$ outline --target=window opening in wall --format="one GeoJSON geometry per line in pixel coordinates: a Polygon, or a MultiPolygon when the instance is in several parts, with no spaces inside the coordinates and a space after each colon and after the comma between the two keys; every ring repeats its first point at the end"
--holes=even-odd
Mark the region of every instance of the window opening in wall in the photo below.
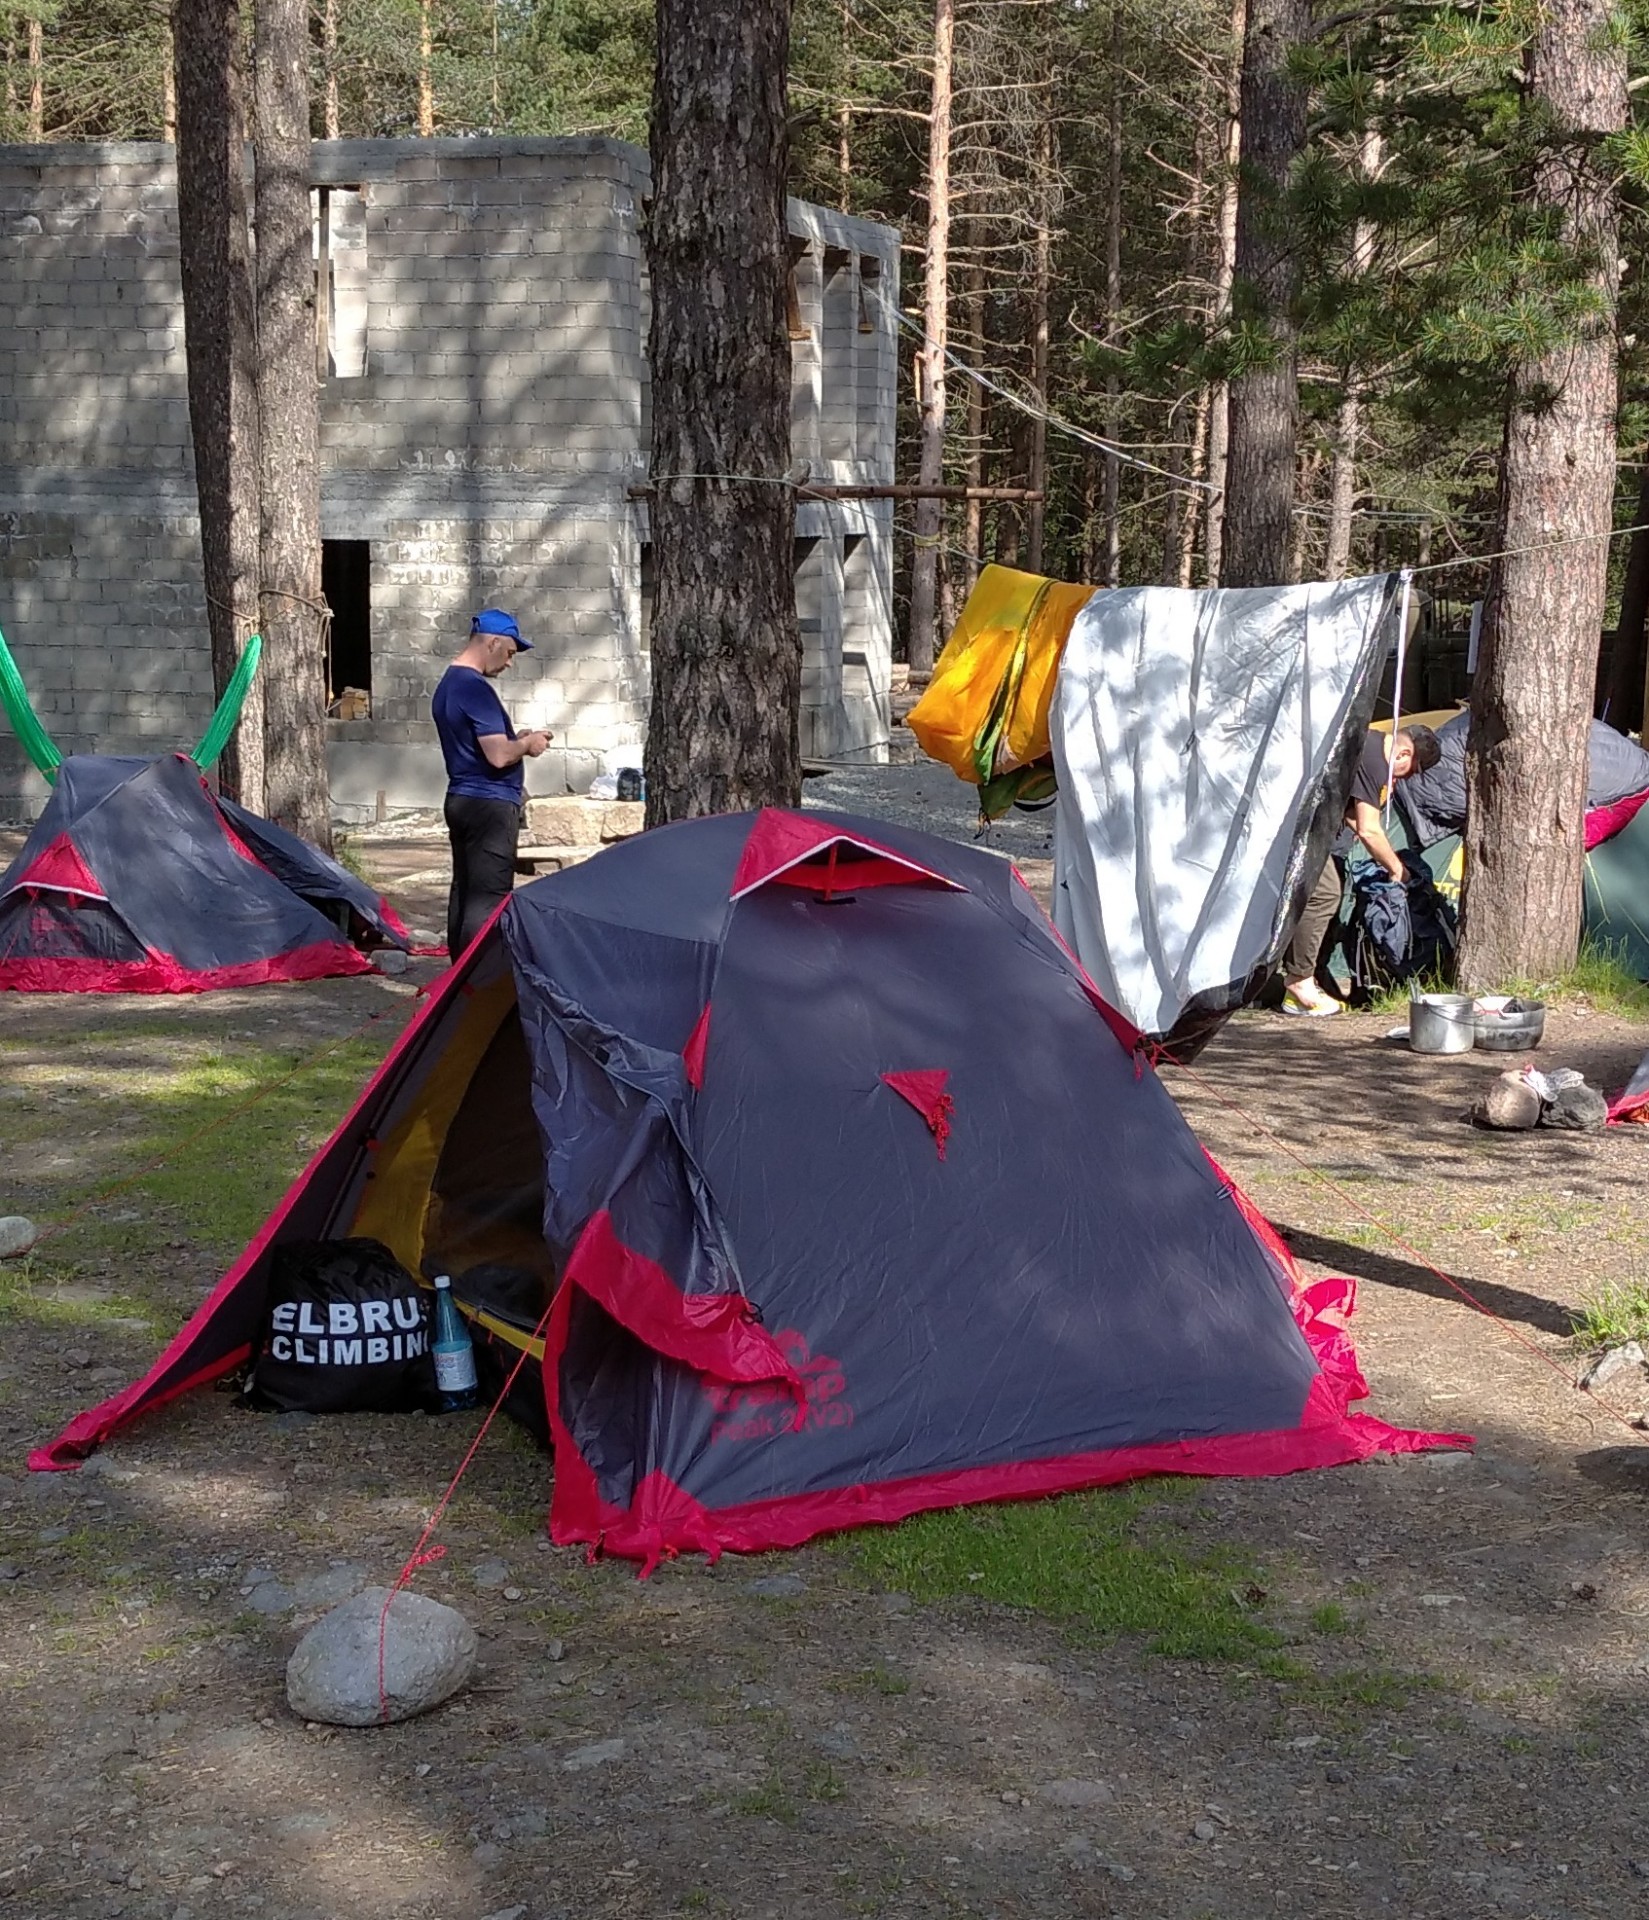
{"type": "Polygon", "coordinates": [[[873,333],[877,330],[873,304],[879,299],[881,263],[875,256],[861,256],[859,263],[858,310],[857,330],[862,334],[873,333]]]}
{"type": "Polygon", "coordinates": [[[311,190],[316,274],[316,358],[319,379],[359,378],[366,372],[366,198],[359,187],[335,186],[311,190]]]}
{"type": "Polygon", "coordinates": [[[371,663],[371,546],[365,540],[322,540],[322,595],[333,612],[328,641],[328,716],[344,720],[369,718],[372,686],[371,663]]]}
{"type": "Polygon", "coordinates": [[[809,241],[792,237],[790,241],[790,261],[786,290],[788,336],[793,342],[810,338],[810,331],[803,318],[798,279],[799,264],[809,250],[809,241]]]}

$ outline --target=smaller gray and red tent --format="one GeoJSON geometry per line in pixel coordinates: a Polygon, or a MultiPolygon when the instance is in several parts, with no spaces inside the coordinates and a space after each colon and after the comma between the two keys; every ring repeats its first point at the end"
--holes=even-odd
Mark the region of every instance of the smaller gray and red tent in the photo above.
{"type": "Polygon", "coordinates": [[[378,1238],[415,1274],[508,1272],[530,1301],[524,1342],[538,1359],[555,1463],[551,1533],[651,1563],[678,1550],[755,1550],[930,1508],[1082,1488],[1151,1473],[1273,1474],[1464,1440],[1403,1432],[1347,1409],[1366,1392],[1346,1332],[1351,1282],[1302,1280],[1283,1244],[1201,1149],[1130,1025],[1102,1001],[1010,866],[990,854],[850,816],[771,810],[664,827],[519,891],[438,986],[347,1117],[238,1262],[142,1381],[81,1416],[31,1464],[64,1468],[143,1412],[244,1364],[265,1336],[273,1253],[298,1241],[378,1238]]]}
{"type": "Polygon", "coordinates": [[[406,949],[409,936],[394,912],[373,890],[313,845],[211,792],[198,767],[183,755],[146,759],[88,755],[70,757],[55,768],[52,794],[20,853],[0,878],[0,988],[20,991],[182,993],[365,972],[372,966],[363,949],[386,944],[406,949]]]}

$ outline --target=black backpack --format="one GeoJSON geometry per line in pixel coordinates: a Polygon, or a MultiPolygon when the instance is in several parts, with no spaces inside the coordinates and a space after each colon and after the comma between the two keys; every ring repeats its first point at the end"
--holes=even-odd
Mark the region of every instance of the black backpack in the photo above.
{"type": "Polygon", "coordinates": [[[370,1238],[283,1244],[272,1255],[267,1317],[245,1387],[247,1404],[263,1409],[317,1413],[414,1411],[436,1403],[428,1294],[385,1246],[370,1238]]]}
{"type": "Polygon", "coordinates": [[[1341,943],[1349,976],[1351,1001],[1365,1005],[1378,994],[1412,982],[1445,984],[1452,978],[1457,931],[1455,911],[1439,890],[1421,855],[1405,849],[1400,855],[1407,876],[1400,886],[1375,867],[1354,877],[1352,905],[1341,943]]]}

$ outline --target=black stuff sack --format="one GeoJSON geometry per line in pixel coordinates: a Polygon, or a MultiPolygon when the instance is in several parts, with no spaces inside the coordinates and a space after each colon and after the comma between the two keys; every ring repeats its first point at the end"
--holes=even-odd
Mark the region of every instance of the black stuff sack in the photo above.
{"type": "Polygon", "coordinates": [[[267,1316],[246,1386],[246,1404],[262,1409],[313,1413],[406,1412],[433,1407],[435,1394],[428,1297],[415,1279],[379,1241],[366,1238],[284,1244],[273,1254],[267,1316]]]}

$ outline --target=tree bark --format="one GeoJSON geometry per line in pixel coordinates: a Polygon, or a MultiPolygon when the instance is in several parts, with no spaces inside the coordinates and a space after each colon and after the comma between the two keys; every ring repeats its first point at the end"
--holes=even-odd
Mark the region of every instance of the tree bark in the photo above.
{"type": "MultiPolygon", "coordinates": [[[[1649,671],[1649,545],[1649,531],[1637,531],[1630,538],[1619,618],[1604,693],[1602,718],[1623,732],[1637,732],[1644,722],[1647,675],[1649,671]]],[[[1649,526],[1649,459],[1639,467],[1639,485],[1634,524],[1641,529],[1649,526]]]]}
{"type": "MultiPolygon", "coordinates": [[[[1111,72],[1108,139],[1106,254],[1106,344],[1114,347],[1120,317],[1121,275],[1123,129],[1123,15],[1120,3],[1112,9],[1110,45],[1111,72]]],[[[1104,454],[1102,504],[1104,531],[1104,585],[1115,588],[1121,582],[1121,461],[1114,452],[1104,454]]],[[[1113,442],[1121,438],[1121,421],[1118,380],[1113,373],[1106,379],[1105,432],[1113,442]]]]}
{"type": "Polygon", "coordinates": [[[27,29],[27,58],[29,81],[28,133],[31,142],[38,143],[44,141],[44,87],[43,24],[37,14],[29,19],[27,29]]]}
{"type": "Polygon", "coordinates": [[[162,75],[162,141],[175,147],[177,139],[177,113],[175,75],[176,64],[172,33],[169,25],[163,34],[162,75]]]}
{"type": "Polygon", "coordinates": [[[1525,61],[1525,106],[1551,129],[1551,143],[1533,172],[1533,202],[1549,210],[1585,267],[1602,314],[1578,325],[1576,336],[1513,369],[1504,438],[1499,549],[1511,550],[1491,568],[1467,754],[1468,810],[1459,980],[1469,991],[1492,989],[1517,979],[1550,980],[1574,964],[1580,930],[1587,739],[1604,602],[1615,485],[1619,210],[1612,166],[1602,141],[1627,123],[1626,69],[1608,0],[1548,0],[1525,61]]]}
{"type": "MultiPolygon", "coordinates": [[[[1331,580],[1344,579],[1349,565],[1356,492],[1356,463],[1361,423],[1362,383],[1357,368],[1349,368],[1337,414],[1330,487],[1330,506],[1325,559],[1325,577],[1331,580]]],[[[1365,274],[1372,265],[1377,234],[1372,221],[1359,221],[1354,234],[1351,264],[1354,273],[1365,274]]],[[[1372,181],[1379,174],[1382,157],[1382,138],[1377,130],[1366,131],[1361,144],[1360,163],[1364,177],[1372,181]]]]}
{"type": "Polygon", "coordinates": [[[337,0],[323,0],[322,18],[323,134],[328,141],[341,138],[340,92],[337,68],[338,42],[337,0]]]}
{"type": "Polygon", "coordinates": [[[307,7],[304,0],[258,0],[255,28],[255,124],[257,359],[260,424],[260,617],[264,642],[264,718],[266,809],[270,818],[324,847],[331,847],[325,728],[327,614],[322,600],[316,349],[316,289],[311,202],[307,7]]]}
{"type": "Polygon", "coordinates": [[[652,710],[645,759],[648,824],[764,805],[796,806],[801,792],[799,725],[801,646],[794,591],[794,493],[784,480],[791,463],[791,353],[785,307],[789,264],[786,207],[789,0],[657,0],[657,55],[650,136],[654,192],[647,234],[651,282],[652,518],[656,595],[651,627],[652,710]]]}
{"type": "MultiPolygon", "coordinates": [[[[259,618],[259,433],[254,306],[245,169],[245,132],[239,67],[240,21],[238,0],[175,0],[172,20],[178,124],[176,152],[180,253],[188,392],[215,696],[221,697],[259,618]]],[[[220,785],[253,811],[264,811],[262,678],[255,679],[229,747],[218,764],[220,785]]]]}
{"type": "Polygon", "coordinates": [[[1045,104],[1046,115],[1041,132],[1041,188],[1035,237],[1031,311],[1032,349],[1031,381],[1039,416],[1033,421],[1028,484],[1039,496],[1030,503],[1027,534],[1029,572],[1043,573],[1048,468],[1046,420],[1040,416],[1047,410],[1050,337],[1050,297],[1053,244],[1054,178],[1058,159],[1052,97],[1045,104]]]}
{"type": "Polygon", "coordinates": [[[1311,28],[1311,0],[1248,0],[1241,81],[1242,156],[1237,214],[1234,298],[1251,309],[1269,335],[1268,351],[1231,382],[1221,583],[1233,587],[1281,584],[1288,571],[1298,432],[1298,253],[1288,229],[1284,201],[1294,164],[1304,148],[1307,125],[1307,90],[1289,70],[1290,54],[1306,40],[1311,28]]]}
{"type": "MultiPolygon", "coordinates": [[[[945,354],[948,310],[949,172],[954,42],[954,0],[935,0],[929,128],[928,208],[924,286],[924,330],[926,337],[917,355],[920,432],[919,485],[935,488],[942,482],[946,417],[945,354]]],[[[908,642],[911,680],[921,682],[931,675],[935,656],[935,599],[937,579],[937,549],[942,527],[943,504],[937,499],[919,500],[916,511],[908,642]]]]}
{"type": "Polygon", "coordinates": [[[841,47],[843,90],[844,96],[838,108],[837,120],[839,205],[842,212],[852,213],[852,116],[851,93],[854,19],[851,0],[841,0],[841,47]]]}
{"type": "MultiPolygon", "coordinates": [[[[1240,165],[1242,150],[1241,78],[1248,0],[1233,0],[1230,20],[1231,58],[1227,73],[1225,130],[1212,322],[1216,330],[1225,326],[1229,316],[1235,269],[1240,165]]],[[[1222,572],[1229,437],[1229,383],[1223,380],[1212,385],[1209,393],[1204,554],[1205,584],[1218,585],[1222,572]]]]}
{"type": "MultiPolygon", "coordinates": [[[[981,488],[985,479],[985,391],[976,379],[967,381],[966,418],[966,485],[981,488]]],[[[983,270],[977,259],[968,268],[965,308],[968,337],[967,348],[973,366],[983,373],[986,356],[985,327],[986,311],[983,270]]],[[[983,500],[971,497],[965,504],[965,544],[967,555],[967,590],[971,593],[983,564],[983,500]]]]}
{"type": "Polygon", "coordinates": [[[433,39],[431,10],[432,0],[420,0],[418,130],[419,137],[433,137],[435,127],[434,95],[432,67],[433,57],[433,39]]]}
{"type": "MultiPolygon", "coordinates": [[[[1178,551],[1171,579],[1165,565],[1164,582],[1188,589],[1192,586],[1199,515],[1206,513],[1211,496],[1202,488],[1189,488],[1184,504],[1178,534],[1178,551]]],[[[1196,403],[1192,445],[1188,474],[1193,482],[1205,479],[1212,396],[1211,389],[1205,386],[1200,390],[1196,403]]]]}

